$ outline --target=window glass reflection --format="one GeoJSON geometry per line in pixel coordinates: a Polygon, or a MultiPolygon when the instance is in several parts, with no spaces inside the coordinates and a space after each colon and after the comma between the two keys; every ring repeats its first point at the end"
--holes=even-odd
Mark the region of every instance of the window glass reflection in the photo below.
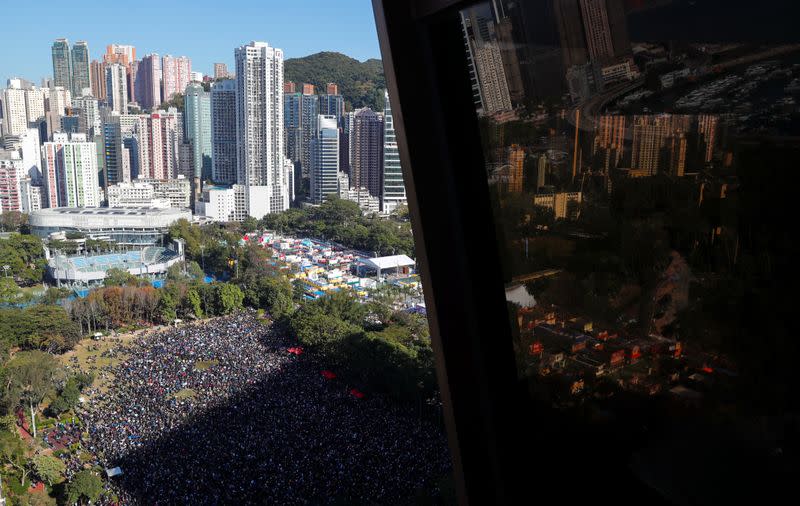
{"type": "Polygon", "coordinates": [[[794,216],[792,183],[800,155],[800,46],[788,25],[792,8],[788,2],[772,9],[743,2],[668,0],[584,0],[494,1],[460,10],[476,113],[479,119],[503,265],[519,376],[529,382],[531,397],[592,424],[616,424],[632,428],[631,463],[639,476],[677,502],[714,489],[718,470],[746,458],[759,471],[747,479],[757,484],[763,475],[779,476],[797,469],[795,457],[786,457],[796,447],[797,411],[793,360],[799,348],[791,330],[794,311],[792,289],[797,286],[796,245],[788,221],[794,216]],[[693,485],[665,475],[665,466],[678,454],[710,459],[724,467],[706,472],[704,485],[697,485],[692,464],[674,472],[693,485]]]}

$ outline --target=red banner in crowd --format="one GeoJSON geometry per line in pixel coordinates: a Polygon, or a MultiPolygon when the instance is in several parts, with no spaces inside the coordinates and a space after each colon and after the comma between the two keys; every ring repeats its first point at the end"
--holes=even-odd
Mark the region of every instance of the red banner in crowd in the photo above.
{"type": "Polygon", "coordinates": [[[327,370],[323,370],[322,372],[321,370],[321,374],[325,379],[330,380],[336,378],[336,374],[331,371],[327,370]]]}
{"type": "Polygon", "coordinates": [[[355,397],[359,399],[363,399],[365,396],[365,394],[358,390],[354,388],[350,390],[350,393],[355,397]]]}

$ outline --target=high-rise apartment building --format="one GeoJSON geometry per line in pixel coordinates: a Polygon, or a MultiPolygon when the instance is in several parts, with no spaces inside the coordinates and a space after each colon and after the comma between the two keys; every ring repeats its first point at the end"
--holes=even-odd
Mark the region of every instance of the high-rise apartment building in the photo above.
{"type": "Polygon", "coordinates": [[[236,80],[223,80],[213,84],[211,91],[211,132],[212,154],[212,180],[217,183],[232,184],[236,182],[237,178],[236,93],[236,80]]]}
{"type": "Polygon", "coordinates": [[[119,63],[124,65],[128,65],[132,62],[136,60],[136,50],[134,46],[130,45],[112,44],[106,46],[106,53],[103,58],[109,63],[119,63]]]}
{"type": "Polygon", "coordinates": [[[161,96],[162,76],[161,57],[157,54],[149,54],[144,56],[138,65],[136,83],[137,100],[142,108],[149,110],[155,110],[161,105],[161,96]]]}
{"type": "Polygon", "coordinates": [[[624,154],[624,145],[626,133],[626,116],[622,115],[604,115],[597,118],[596,133],[593,146],[593,156],[600,158],[604,173],[608,174],[611,170],[619,167],[624,154]]]}
{"type": "Polygon", "coordinates": [[[28,122],[32,123],[44,117],[46,112],[45,101],[45,95],[43,89],[32,86],[25,90],[25,98],[27,118],[28,122]]]}
{"type": "Polygon", "coordinates": [[[19,83],[14,80],[9,80],[9,85],[6,89],[2,90],[2,115],[3,133],[7,135],[19,135],[27,131],[28,127],[28,114],[26,104],[26,90],[19,87],[19,83]]]}
{"type": "Polygon", "coordinates": [[[132,65],[136,60],[136,51],[134,46],[129,45],[111,44],[106,47],[106,53],[103,57],[103,62],[107,65],[116,63],[124,66],[126,74],[127,97],[129,102],[135,101],[135,76],[132,71],[132,65]]]}
{"type": "Polygon", "coordinates": [[[327,83],[326,88],[326,94],[329,95],[339,95],[339,91],[338,86],[336,83],[327,83]]]}
{"type": "Polygon", "coordinates": [[[305,95],[314,95],[315,93],[315,86],[312,84],[306,83],[302,83],[302,93],[305,95]]]}
{"type": "Polygon", "coordinates": [[[318,126],[317,135],[311,141],[310,199],[315,203],[321,203],[330,195],[338,194],[339,152],[339,131],[336,115],[319,115],[317,122],[318,126]]]}
{"type": "Polygon", "coordinates": [[[631,169],[645,175],[654,175],[660,173],[665,173],[677,176],[682,176],[685,170],[687,153],[687,135],[691,128],[692,122],[692,117],[688,115],[678,115],[663,114],[653,115],[634,116],[633,123],[631,169]]]}
{"type": "Polygon", "coordinates": [[[94,97],[101,101],[106,101],[106,65],[103,61],[93,60],[90,65],[90,74],[92,93],[94,97]]]}
{"type": "Polygon", "coordinates": [[[610,61],[614,56],[614,50],[606,5],[606,0],[580,0],[580,4],[588,52],[591,60],[599,62],[610,61]]]}
{"type": "Polygon", "coordinates": [[[311,165],[310,145],[312,140],[315,136],[318,128],[317,123],[319,112],[319,98],[316,94],[299,94],[301,116],[300,120],[301,136],[300,149],[301,173],[302,177],[309,177],[309,172],[311,165]]]}
{"type": "Polygon", "coordinates": [[[184,138],[191,143],[193,151],[194,171],[193,176],[202,180],[211,180],[212,172],[211,111],[211,102],[210,93],[205,91],[201,83],[192,83],[187,86],[184,101],[185,106],[184,115],[184,138]]]}
{"type": "Polygon", "coordinates": [[[104,187],[122,182],[131,181],[138,173],[138,143],[137,138],[139,122],[139,115],[123,115],[112,113],[102,117],[103,150],[104,154],[104,174],[102,183],[104,187]]]}
{"type": "Polygon", "coordinates": [[[91,88],[91,74],[88,45],[86,41],[77,41],[73,46],[71,52],[71,61],[72,71],[71,85],[70,89],[73,97],[81,97],[85,88],[91,88]]]}
{"type": "Polygon", "coordinates": [[[54,83],[55,86],[60,86],[68,90],[72,90],[72,61],[70,51],[69,43],[67,39],[62,38],[56,40],[51,47],[52,56],[54,83]]]}
{"type": "Polygon", "coordinates": [[[701,145],[699,146],[703,161],[707,163],[713,159],[713,155],[717,142],[717,135],[720,124],[720,120],[719,116],[713,115],[698,115],[698,141],[701,145]]]}
{"type": "Polygon", "coordinates": [[[213,66],[214,74],[214,79],[227,79],[229,75],[228,72],[227,65],[224,63],[214,63],[213,66]]]}
{"type": "Polygon", "coordinates": [[[236,95],[238,163],[238,182],[245,186],[246,205],[250,216],[261,218],[266,214],[287,210],[290,203],[289,175],[286,169],[284,153],[283,88],[283,51],[264,42],[253,42],[235,49],[237,91],[236,95]]]}
{"type": "Polygon", "coordinates": [[[20,179],[24,174],[21,159],[18,152],[14,151],[10,151],[0,150],[0,214],[15,211],[22,211],[22,207],[20,185],[20,179]]]}
{"type": "Polygon", "coordinates": [[[173,108],[168,112],[161,111],[147,115],[139,115],[136,136],[138,147],[138,177],[143,177],[161,180],[178,177],[180,162],[180,147],[183,141],[182,115],[173,108]]]}
{"type": "Polygon", "coordinates": [[[381,198],[381,173],[383,166],[383,120],[380,115],[368,108],[363,108],[355,113],[350,141],[352,157],[351,161],[350,182],[351,188],[365,188],[372,197],[381,198]]]}
{"type": "Polygon", "coordinates": [[[79,118],[79,132],[86,134],[87,138],[92,139],[97,135],[101,135],[102,129],[102,124],[99,109],[98,99],[90,95],[85,95],[72,99],[73,107],[73,112],[76,112],[79,118]]]}
{"type": "Polygon", "coordinates": [[[45,197],[49,207],[99,207],[100,203],[96,145],[92,142],[87,142],[85,134],[74,134],[70,137],[65,133],[54,133],[53,141],[44,143],[43,148],[44,179],[45,197]]]}
{"type": "Polygon", "coordinates": [[[164,101],[168,101],[176,94],[185,92],[186,87],[191,80],[191,60],[187,57],[183,56],[179,57],[174,57],[170,55],[164,55],[162,59],[162,73],[163,93],[162,97],[164,101]]]}
{"type": "Polygon", "coordinates": [[[288,81],[284,83],[284,94],[292,94],[297,92],[296,87],[296,83],[289,81],[288,81]]]}
{"type": "Polygon", "coordinates": [[[127,114],[128,106],[127,72],[126,67],[121,64],[114,63],[106,66],[106,90],[108,104],[111,110],[120,114],[127,114]]]}
{"type": "Polygon", "coordinates": [[[398,206],[406,204],[406,193],[400,161],[399,151],[396,138],[391,107],[387,90],[384,90],[384,109],[383,124],[384,128],[383,143],[383,157],[381,209],[384,213],[392,213],[398,206]]]}
{"type": "MultiPolygon", "coordinates": [[[[324,95],[319,95],[318,99],[319,103],[318,112],[319,115],[336,115],[337,125],[341,125],[342,116],[344,115],[344,101],[343,96],[336,93],[329,93],[324,95]]],[[[334,84],[330,83],[327,88],[328,91],[338,91],[338,86],[334,84]]]]}

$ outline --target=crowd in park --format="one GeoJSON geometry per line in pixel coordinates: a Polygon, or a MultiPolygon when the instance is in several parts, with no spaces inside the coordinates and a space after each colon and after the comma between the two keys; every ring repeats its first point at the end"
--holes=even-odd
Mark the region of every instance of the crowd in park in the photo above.
{"type": "MultiPolygon", "coordinates": [[[[398,310],[402,296],[387,288],[366,303],[348,290],[307,301],[266,247],[240,242],[243,233],[264,224],[251,221],[241,224],[197,226],[179,221],[169,235],[186,241],[187,261],[170,269],[162,289],[122,271],[111,272],[105,284],[77,298],[67,289],[52,287],[24,300],[19,293],[34,294],[27,283],[42,281],[42,241],[26,233],[23,223],[0,238],[0,256],[11,261],[0,290],[0,377],[4,384],[1,394],[0,452],[4,493],[10,504],[29,504],[39,492],[45,501],[121,503],[149,502],[152,492],[168,503],[245,502],[382,503],[434,492],[450,466],[439,415],[433,359],[425,318],[398,310]],[[95,357],[61,359],[83,339],[101,333],[110,349],[95,357]],[[128,344],[108,335],[177,322],[189,322],[128,344]],[[116,464],[125,472],[117,478],[105,477],[105,468],[116,464]]],[[[389,228],[375,225],[338,202],[317,211],[328,235],[339,222],[368,227],[378,249],[398,247],[389,228]]],[[[289,227],[312,226],[311,217],[287,216],[289,227]]],[[[394,219],[392,227],[404,235],[403,219],[394,219]]],[[[57,247],[69,247],[77,239],[69,238],[57,247]]]]}
{"type": "Polygon", "coordinates": [[[149,334],[125,350],[129,358],[113,370],[114,384],[107,392],[93,392],[82,416],[92,439],[91,447],[107,468],[120,467],[123,474],[111,479],[121,498],[132,503],[156,501],[167,504],[248,504],[392,503],[432,487],[449,469],[449,455],[442,431],[429,420],[381,395],[363,392],[328,369],[323,356],[310,353],[258,318],[255,311],[249,310],[194,325],[181,325],[149,334]]]}

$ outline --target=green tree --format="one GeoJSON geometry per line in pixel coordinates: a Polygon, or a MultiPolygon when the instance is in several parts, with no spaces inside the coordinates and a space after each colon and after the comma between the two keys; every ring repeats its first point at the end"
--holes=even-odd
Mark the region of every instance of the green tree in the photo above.
{"type": "Polygon", "coordinates": [[[17,300],[21,294],[21,290],[20,289],[12,278],[4,277],[0,277],[0,302],[13,302],[17,300]]]}
{"type": "Polygon", "coordinates": [[[311,83],[316,87],[319,92],[324,91],[326,84],[332,82],[338,84],[340,93],[349,107],[354,108],[368,106],[377,111],[383,110],[383,88],[385,88],[385,80],[381,59],[371,59],[361,62],[340,53],[332,52],[321,52],[304,57],[285,60],[285,72],[284,76],[287,81],[311,83]]]}
{"type": "Polygon", "coordinates": [[[29,408],[31,417],[31,425],[34,438],[36,437],[36,430],[35,415],[46,395],[53,388],[58,370],[56,359],[50,354],[39,350],[18,352],[5,366],[6,400],[6,406],[13,406],[22,404],[29,408]]]}
{"type": "Polygon", "coordinates": [[[198,318],[202,318],[204,314],[202,301],[197,289],[193,288],[187,291],[186,300],[188,304],[189,309],[192,313],[192,314],[198,318]]]}
{"type": "Polygon", "coordinates": [[[257,219],[249,215],[246,219],[241,222],[240,229],[244,235],[244,233],[250,233],[254,232],[258,230],[259,223],[257,219]]]}
{"type": "Polygon", "coordinates": [[[137,278],[125,269],[115,268],[111,268],[106,271],[106,276],[104,280],[104,286],[133,286],[137,284],[137,278]]]}
{"type": "Polygon", "coordinates": [[[44,482],[50,486],[60,481],[66,469],[65,465],[59,458],[47,455],[39,454],[34,456],[31,461],[32,467],[36,475],[44,482]]]}
{"type": "Polygon", "coordinates": [[[0,435],[0,457],[4,465],[9,465],[20,472],[21,476],[20,482],[25,483],[29,471],[27,466],[28,462],[26,455],[27,447],[25,443],[14,433],[5,432],[0,435]]]}
{"type": "Polygon", "coordinates": [[[101,478],[93,472],[88,470],[82,470],[74,475],[66,487],[67,502],[71,504],[88,504],[97,501],[103,492],[103,484],[101,478]]]}
{"type": "Polygon", "coordinates": [[[217,310],[219,314],[228,314],[242,308],[242,304],[245,296],[239,287],[231,283],[216,283],[215,297],[217,310]]]}

